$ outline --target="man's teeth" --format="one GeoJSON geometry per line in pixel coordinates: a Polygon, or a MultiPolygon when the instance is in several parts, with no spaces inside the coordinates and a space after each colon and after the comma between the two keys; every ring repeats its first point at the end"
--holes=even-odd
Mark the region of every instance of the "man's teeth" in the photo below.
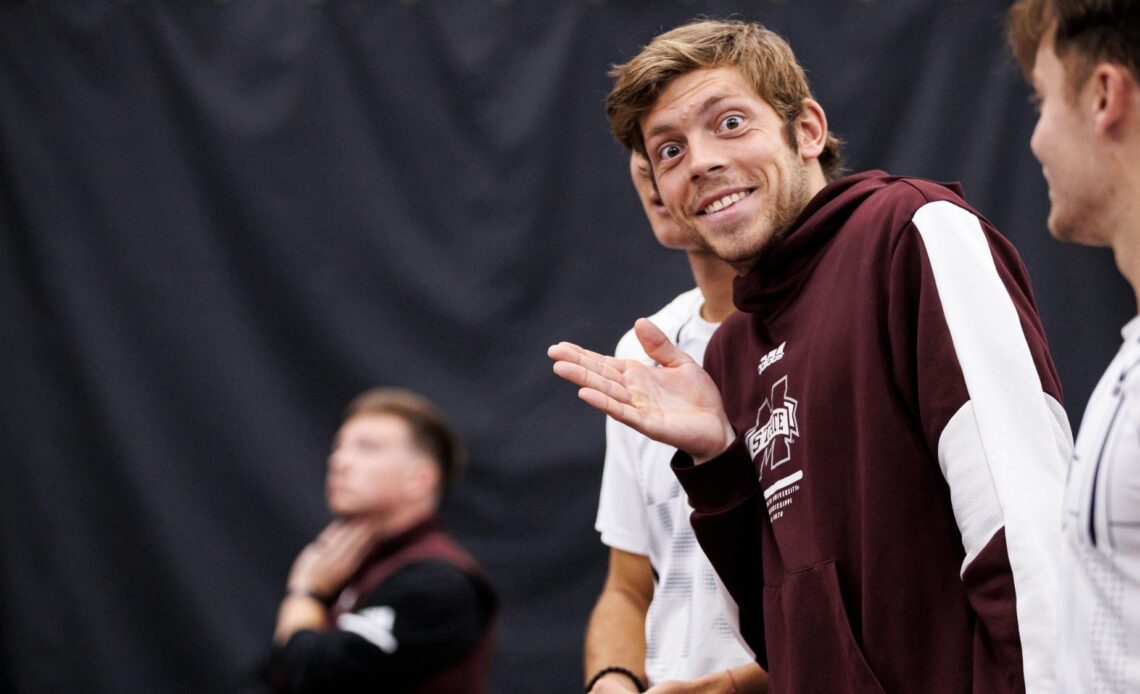
{"type": "Polygon", "coordinates": [[[742,191],[728,195],[716,201],[705,208],[702,213],[708,214],[719,211],[730,206],[746,197],[747,193],[742,191]]]}

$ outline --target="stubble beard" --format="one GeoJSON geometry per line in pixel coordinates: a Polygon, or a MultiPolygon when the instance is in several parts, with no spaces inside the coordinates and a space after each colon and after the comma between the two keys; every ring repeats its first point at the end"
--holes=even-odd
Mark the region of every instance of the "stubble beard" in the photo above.
{"type": "MultiPolygon", "coordinates": [[[[781,191],[773,206],[752,223],[763,230],[754,235],[760,237],[757,243],[749,243],[746,238],[741,244],[726,243],[717,245],[702,236],[693,221],[688,219],[681,225],[695,244],[729,264],[743,274],[765,255],[786,238],[799,215],[810,200],[808,168],[797,159],[790,157],[790,164],[787,170],[794,173],[781,191]]],[[[750,186],[755,188],[754,195],[763,189],[763,182],[751,182],[750,186]]],[[[749,234],[747,229],[739,229],[731,235],[735,236],[749,234]]]]}

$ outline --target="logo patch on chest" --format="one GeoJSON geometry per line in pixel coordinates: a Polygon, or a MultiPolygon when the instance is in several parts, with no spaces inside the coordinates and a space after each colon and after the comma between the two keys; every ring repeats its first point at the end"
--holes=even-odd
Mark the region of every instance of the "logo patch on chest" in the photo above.
{"type": "Polygon", "coordinates": [[[755,426],[746,432],[746,442],[750,456],[754,460],[763,451],[763,458],[757,472],[761,473],[765,467],[772,470],[791,460],[791,448],[799,435],[798,424],[796,416],[798,401],[788,396],[788,378],[784,376],[772,386],[771,393],[758,410],[755,426]]]}

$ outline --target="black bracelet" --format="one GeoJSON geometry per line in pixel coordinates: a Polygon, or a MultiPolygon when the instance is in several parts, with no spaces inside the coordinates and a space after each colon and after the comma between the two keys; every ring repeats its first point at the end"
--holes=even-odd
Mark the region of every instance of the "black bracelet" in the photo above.
{"type": "Polygon", "coordinates": [[[302,596],[307,597],[316,601],[326,608],[330,608],[334,601],[334,598],[322,595],[314,591],[303,589],[287,589],[287,595],[302,596]]]}
{"type": "Polygon", "coordinates": [[[620,674],[630,679],[635,685],[639,693],[646,692],[647,688],[638,676],[628,669],[618,666],[609,666],[598,671],[589,681],[586,685],[584,690],[587,694],[599,680],[606,675],[612,673],[620,674]]]}

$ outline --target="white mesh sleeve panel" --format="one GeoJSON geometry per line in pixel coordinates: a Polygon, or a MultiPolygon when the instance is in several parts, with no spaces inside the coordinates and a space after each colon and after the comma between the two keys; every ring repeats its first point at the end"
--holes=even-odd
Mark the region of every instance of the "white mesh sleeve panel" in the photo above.
{"type": "Polygon", "coordinates": [[[938,460],[943,474],[950,488],[952,505],[966,554],[961,569],[962,573],[1004,523],[1000,504],[979,432],[972,402],[968,402],[952,417],[943,430],[938,445],[938,460]]]}

